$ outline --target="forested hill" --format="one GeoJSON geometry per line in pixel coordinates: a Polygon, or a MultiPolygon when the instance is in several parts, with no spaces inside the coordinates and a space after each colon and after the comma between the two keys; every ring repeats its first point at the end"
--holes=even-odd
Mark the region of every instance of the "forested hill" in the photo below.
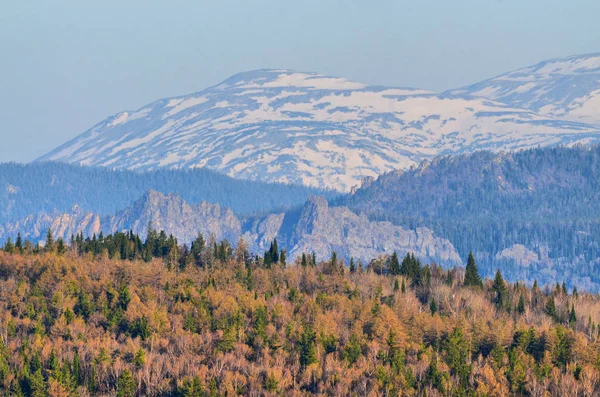
{"type": "Polygon", "coordinates": [[[549,281],[563,271],[576,283],[598,282],[599,268],[597,259],[600,255],[600,146],[585,147],[533,149],[515,153],[500,153],[479,152],[469,155],[438,158],[405,172],[399,171],[386,174],[365,184],[353,194],[333,201],[338,205],[346,205],[358,213],[364,213],[373,219],[389,220],[404,227],[425,226],[434,230],[438,236],[449,239],[464,258],[472,249],[482,261],[485,273],[490,275],[500,263],[512,279],[532,279],[537,276],[549,281]]]}
{"type": "Polygon", "coordinates": [[[58,163],[37,163],[25,165],[9,163],[0,165],[0,223],[42,212],[69,212],[75,204],[87,211],[103,214],[112,214],[127,207],[142,196],[150,189],[167,194],[174,193],[190,203],[199,203],[205,201],[227,207],[239,215],[262,213],[284,209],[303,204],[310,195],[323,195],[331,197],[332,193],[299,186],[236,180],[232,178],[207,169],[177,170],[164,169],[153,172],[116,171],[105,168],[84,167],[58,163]]]}
{"type": "Polygon", "coordinates": [[[126,397],[159,396],[189,397],[206,396],[504,396],[596,396],[600,394],[599,343],[600,303],[598,296],[568,289],[563,285],[544,289],[505,282],[500,272],[493,280],[482,280],[472,259],[464,270],[422,264],[412,255],[402,259],[393,255],[362,268],[359,263],[347,268],[334,256],[318,262],[311,257],[289,263],[276,248],[262,257],[250,256],[243,244],[233,248],[225,243],[213,246],[198,239],[189,251],[157,231],[144,242],[137,235],[119,234],[101,240],[76,240],[70,250],[60,241],[49,240],[44,249],[31,252],[31,246],[5,246],[0,255],[0,394],[10,396],[109,396],[126,397]]]}

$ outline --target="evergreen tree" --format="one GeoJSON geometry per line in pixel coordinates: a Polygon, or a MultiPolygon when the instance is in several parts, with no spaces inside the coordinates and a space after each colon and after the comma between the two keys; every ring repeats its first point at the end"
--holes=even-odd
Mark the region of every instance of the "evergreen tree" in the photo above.
{"type": "Polygon", "coordinates": [[[285,250],[281,250],[279,258],[279,261],[282,267],[285,267],[286,265],[286,252],[285,250]]]}
{"type": "Polygon", "coordinates": [[[61,255],[65,253],[67,249],[63,239],[61,238],[60,237],[57,241],[56,248],[58,254],[61,255]]]}
{"type": "Polygon", "coordinates": [[[437,363],[438,358],[436,353],[434,352],[431,359],[430,364],[426,373],[425,378],[426,376],[426,381],[439,391],[443,396],[445,393],[445,391],[443,374],[439,371],[437,363]]]}
{"type": "Polygon", "coordinates": [[[54,240],[52,232],[50,228],[48,228],[46,236],[46,240],[45,244],[44,249],[46,252],[53,252],[54,250],[54,240]]]}
{"type": "Polygon", "coordinates": [[[316,347],[316,335],[312,328],[309,324],[305,324],[304,329],[299,342],[300,352],[300,365],[304,368],[312,364],[317,362],[316,347]]]}
{"type": "Polygon", "coordinates": [[[405,357],[404,353],[401,349],[396,339],[396,335],[393,329],[390,329],[388,336],[387,343],[388,350],[387,357],[389,363],[392,370],[394,374],[398,375],[404,370],[405,364],[405,357]]]}
{"type": "Polygon", "coordinates": [[[545,313],[554,320],[557,321],[558,319],[557,311],[555,301],[553,296],[550,296],[545,306],[545,313]]]}
{"type": "Polygon", "coordinates": [[[222,352],[229,352],[235,349],[235,345],[236,339],[235,328],[232,326],[228,326],[224,331],[221,339],[218,344],[218,350],[222,352]]]}
{"type": "Polygon", "coordinates": [[[316,267],[317,263],[316,254],[313,250],[311,257],[311,265],[312,267],[316,267]]]}
{"type": "Polygon", "coordinates": [[[22,253],[23,251],[23,243],[20,232],[19,234],[18,232],[17,238],[15,243],[15,247],[18,251],[22,253]]]}
{"type": "Polygon", "coordinates": [[[469,254],[465,274],[464,285],[466,286],[477,287],[481,288],[483,285],[482,280],[479,274],[478,269],[473,255],[471,251],[469,254]]]}
{"type": "Polygon", "coordinates": [[[12,242],[10,237],[8,237],[7,241],[4,247],[4,251],[8,253],[14,253],[15,248],[12,242]]]}
{"type": "Polygon", "coordinates": [[[133,361],[134,365],[138,368],[140,368],[145,364],[146,360],[145,351],[141,348],[139,348],[134,357],[133,361]]]}
{"type": "Polygon", "coordinates": [[[435,315],[436,312],[437,314],[438,308],[435,298],[432,298],[430,305],[430,311],[432,316],[435,315]]]}
{"type": "Polygon", "coordinates": [[[469,350],[469,346],[460,327],[456,327],[449,336],[446,342],[445,347],[447,354],[447,362],[453,374],[457,376],[460,381],[460,384],[463,389],[468,389],[468,379],[472,369],[470,363],[469,350]]]}
{"type": "Polygon", "coordinates": [[[301,264],[302,267],[305,268],[308,266],[307,257],[306,259],[306,254],[304,253],[302,253],[301,264]]]}
{"type": "Polygon", "coordinates": [[[577,321],[577,317],[574,305],[573,303],[572,305],[569,316],[569,324],[572,326],[574,326],[577,321]]]}
{"type": "Polygon", "coordinates": [[[523,295],[520,295],[520,296],[517,307],[517,312],[520,314],[524,314],[525,312],[525,304],[523,295]]]}
{"type": "Polygon", "coordinates": [[[494,302],[499,310],[503,308],[508,304],[508,292],[506,284],[502,276],[500,269],[498,269],[493,283],[492,285],[492,289],[495,293],[494,302]]]}
{"type": "Polygon", "coordinates": [[[130,371],[126,369],[120,374],[117,384],[117,392],[116,397],[134,397],[136,393],[136,383],[130,371]]]}
{"type": "Polygon", "coordinates": [[[398,275],[401,273],[401,269],[400,265],[396,251],[394,251],[389,261],[388,266],[388,273],[392,275],[398,275]]]}
{"type": "Polygon", "coordinates": [[[351,273],[355,273],[356,271],[356,266],[354,262],[354,258],[352,257],[351,256],[350,262],[349,269],[351,273]]]}

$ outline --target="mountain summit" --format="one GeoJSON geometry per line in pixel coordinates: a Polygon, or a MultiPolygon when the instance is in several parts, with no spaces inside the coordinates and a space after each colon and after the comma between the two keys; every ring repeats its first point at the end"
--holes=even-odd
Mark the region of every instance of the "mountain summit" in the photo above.
{"type": "Polygon", "coordinates": [[[237,178],[290,183],[348,191],[363,179],[396,169],[404,169],[440,154],[461,153],[480,149],[507,150],[597,140],[599,128],[577,122],[560,120],[491,100],[455,93],[440,95],[418,89],[369,86],[341,78],[284,70],[259,70],[237,74],[215,86],[194,94],[159,100],[137,110],[121,112],[99,123],[81,135],[39,159],[138,170],[208,167],[237,178]]]}

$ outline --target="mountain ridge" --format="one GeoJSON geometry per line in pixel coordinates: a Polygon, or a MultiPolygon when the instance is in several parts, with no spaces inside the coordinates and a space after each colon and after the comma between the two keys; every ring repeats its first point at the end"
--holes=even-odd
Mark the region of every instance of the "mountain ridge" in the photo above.
{"type": "Polygon", "coordinates": [[[573,120],[566,120],[550,115],[543,115],[505,103],[472,95],[468,92],[449,91],[439,94],[412,88],[372,86],[341,78],[284,69],[261,69],[239,73],[200,92],[155,101],[136,110],[118,113],[97,124],[86,132],[38,159],[38,161],[52,160],[108,167],[141,170],[164,168],[210,168],[236,178],[299,184],[348,192],[364,179],[400,168],[404,169],[441,154],[455,154],[477,150],[513,150],[541,146],[598,141],[600,127],[573,120]]]}

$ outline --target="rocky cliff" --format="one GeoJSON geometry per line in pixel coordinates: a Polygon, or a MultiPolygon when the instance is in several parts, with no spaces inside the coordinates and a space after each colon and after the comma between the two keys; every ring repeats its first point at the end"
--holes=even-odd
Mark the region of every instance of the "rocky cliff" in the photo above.
{"type": "Polygon", "coordinates": [[[319,259],[328,258],[334,250],[339,257],[347,260],[351,257],[363,260],[371,259],[379,254],[397,252],[402,255],[410,251],[426,261],[437,261],[448,265],[462,263],[460,258],[450,241],[436,237],[430,229],[422,227],[415,230],[408,230],[388,222],[372,222],[364,215],[358,215],[345,207],[330,207],[323,197],[311,197],[301,209],[249,219],[242,222],[229,209],[204,202],[197,205],[190,205],[176,195],[167,195],[149,190],[144,196],[130,207],[114,215],[101,217],[97,214],[87,213],[76,207],[69,213],[38,214],[0,227],[0,239],[14,238],[19,231],[23,237],[35,242],[43,242],[47,229],[51,229],[56,238],[61,237],[68,240],[72,234],[83,233],[86,237],[102,231],[106,234],[118,231],[130,231],[145,236],[149,223],[155,228],[174,235],[181,243],[190,243],[200,232],[207,238],[212,234],[216,240],[226,239],[235,244],[241,236],[248,243],[252,252],[260,254],[267,249],[274,238],[278,239],[280,247],[287,249],[289,258],[293,259],[304,253],[315,253],[319,259]]]}

